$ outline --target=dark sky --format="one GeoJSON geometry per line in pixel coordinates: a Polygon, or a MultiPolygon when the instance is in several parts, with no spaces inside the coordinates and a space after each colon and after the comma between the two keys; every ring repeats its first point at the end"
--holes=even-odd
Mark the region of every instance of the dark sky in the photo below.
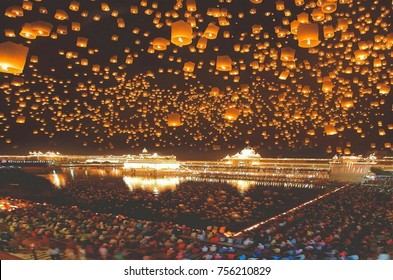
{"type": "Polygon", "coordinates": [[[63,153],[109,153],[118,154],[139,151],[144,147],[164,154],[173,153],[184,158],[214,158],[240,150],[249,144],[265,156],[316,156],[331,157],[337,152],[360,154],[376,152],[382,155],[390,155],[393,141],[392,92],[386,93],[380,91],[381,86],[392,87],[392,5],[391,1],[338,1],[336,13],[325,14],[325,19],[321,21],[311,20],[316,1],[307,1],[301,6],[296,6],[292,0],[285,1],[284,11],[277,10],[275,1],[266,1],[258,5],[245,0],[220,1],[196,1],[196,12],[187,12],[187,1],[107,1],[110,11],[102,11],[102,1],[80,1],[79,11],[70,11],[70,1],[32,1],[32,11],[25,10],[22,17],[10,18],[4,14],[11,6],[22,6],[23,1],[3,0],[0,4],[0,25],[6,32],[1,32],[0,42],[10,41],[28,46],[29,52],[22,76],[24,85],[15,85],[15,76],[0,72],[0,150],[7,154],[23,154],[30,150],[54,150],[63,153]],[[171,40],[171,22],[195,18],[192,43],[181,48],[169,42],[167,50],[151,52],[153,38],[161,37],[171,40]],[[313,49],[301,48],[289,25],[302,13],[309,13],[310,23],[317,23],[321,43],[313,49]],[[53,24],[51,36],[29,40],[19,35],[23,24],[44,21],[53,24]],[[207,48],[201,53],[196,46],[207,26],[212,23],[220,27],[217,38],[207,41],[207,48]],[[232,72],[217,71],[215,67],[216,57],[227,54],[232,60],[232,72]],[[281,51],[285,46],[295,50],[295,60],[292,67],[280,59],[281,51]],[[169,113],[180,113],[182,124],[178,127],[168,127],[167,120],[169,113]],[[235,121],[224,118],[228,108],[238,108],[239,116],[235,121]],[[322,28],[331,25],[335,30],[334,37],[325,39],[322,28]],[[61,21],[54,18],[57,10],[64,10],[68,15],[68,20],[61,21]],[[76,47],[77,37],[89,38],[87,48],[76,47]],[[332,90],[323,92],[323,78],[328,78],[334,86],[332,90]],[[194,72],[186,73],[182,68],[187,61],[195,63],[194,72]],[[367,58],[362,61],[356,59],[355,54],[362,46],[367,58]],[[325,125],[333,125],[338,132],[334,135],[326,135],[325,125]],[[340,30],[339,21],[347,19],[348,29],[340,30]],[[220,96],[211,96],[212,87],[220,88],[220,96]],[[210,16],[212,9],[220,9],[221,17],[210,16]],[[80,23],[80,31],[72,31],[72,22],[80,23]],[[67,27],[67,35],[58,34],[62,25],[67,27]],[[278,77],[286,70],[290,74],[286,80],[278,77]],[[344,100],[353,101],[353,107],[345,108],[344,100]],[[130,6],[138,7],[138,14],[130,13],[130,6]],[[18,115],[26,118],[24,123],[16,123],[18,115]],[[5,37],[11,28],[17,37],[5,37]],[[98,72],[93,71],[94,64],[101,66],[98,72]],[[38,57],[38,62],[30,62],[32,56],[38,57]],[[118,22],[124,22],[124,28],[118,26],[118,22]],[[74,58],[66,58],[73,53],[74,58]]]}

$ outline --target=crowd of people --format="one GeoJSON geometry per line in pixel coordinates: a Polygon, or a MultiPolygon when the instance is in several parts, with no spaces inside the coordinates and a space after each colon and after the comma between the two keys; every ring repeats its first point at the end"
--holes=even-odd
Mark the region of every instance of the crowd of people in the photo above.
{"type": "Polygon", "coordinates": [[[322,194],[324,190],[320,188],[307,189],[270,186],[257,186],[251,187],[242,193],[235,187],[226,183],[217,183],[190,181],[182,182],[174,190],[170,189],[161,191],[158,196],[151,191],[140,188],[136,188],[131,191],[127,186],[109,181],[82,180],[74,182],[60,191],[71,198],[72,203],[84,209],[89,209],[94,211],[127,215],[136,218],[152,220],[161,220],[172,221],[197,227],[205,227],[210,224],[227,225],[233,230],[239,230],[245,226],[267,218],[282,212],[322,194]]]}
{"type": "Polygon", "coordinates": [[[168,221],[159,221],[137,220],[125,216],[108,213],[98,213],[88,210],[83,210],[76,206],[57,206],[24,201],[22,206],[11,211],[7,210],[0,213],[0,223],[5,228],[3,237],[16,248],[27,245],[29,240],[34,239],[35,249],[45,248],[52,259],[184,259],[254,259],[390,259],[393,248],[393,188],[369,188],[353,186],[347,187],[313,203],[265,224],[260,228],[234,235],[224,226],[208,226],[200,229],[168,221]]]}

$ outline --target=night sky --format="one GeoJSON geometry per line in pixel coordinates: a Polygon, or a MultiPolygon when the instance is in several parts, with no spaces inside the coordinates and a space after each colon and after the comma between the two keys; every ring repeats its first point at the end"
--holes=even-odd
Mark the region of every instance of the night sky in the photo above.
{"type": "Polygon", "coordinates": [[[144,147],[163,154],[175,154],[180,158],[218,158],[229,153],[235,153],[250,144],[263,156],[312,156],[331,157],[336,154],[368,154],[374,152],[381,156],[392,155],[393,133],[393,107],[392,102],[393,82],[392,61],[393,51],[392,0],[360,1],[338,0],[336,12],[322,13],[323,19],[315,17],[326,1],[309,1],[296,5],[297,0],[275,1],[235,0],[219,1],[140,1],[132,0],[106,1],[80,0],[78,11],[70,10],[70,4],[77,1],[30,0],[2,0],[0,4],[1,18],[0,44],[9,41],[27,46],[29,50],[23,72],[17,75],[0,72],[0,149],[3,154],[23,154],[35,150],[49,150],[76,154],[117,154],[139,152],[144,147]],[[302,13],[308,14],[310,24],[316,24],[320,43],[312,48],[300,47],[291,27],[302,13]],[[181,20],[194,24],[191,44],[180,47],[171,42],[171,24],[181,20]],[[34,39],[23,38],[20,33],[25,24],[43,21],[53,25],[49,37],[38,36],[34,39]],[[218,56],[229,56],[232,61],[232,71],[220,71],[216,69],[218,56]],[[219,28],[216,39],[206,38],[206,49],[197,44],[204,40],[204,32],[211,23],[219,28]],[[167,50],[154,50],[152,41],[160,36],[168,41],[167,50]],[[168,116],[172,113],[179,113],[182,123],[175,127],[168,125],[168,116]],[[284,48],[291,48],[295,53],[294,60],[283,58],[284,48]],[[68,19],[59,20],[54,17],[59,9],[67,13],[68,19]],[[23,5],[23,16],[8,17],[23,5]],[[77,46],[78,37],[87,38],[87,46],[77,46]],[[234,108],[238,115],[229,120],[227,111],[234,108]],[[330,26],[334,32],[331,38],[323,32],[330,26]],[[194,69],[188,70],[184,67],[187,62],[194,63],[194,69]],[[192,2],[196,2],[196,11],[192,11],[192,2]]]}

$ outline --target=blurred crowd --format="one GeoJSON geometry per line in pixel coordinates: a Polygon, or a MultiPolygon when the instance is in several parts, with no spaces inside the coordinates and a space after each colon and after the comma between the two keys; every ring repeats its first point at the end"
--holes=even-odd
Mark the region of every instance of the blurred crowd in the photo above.
{"type": "MultiPolygon", "coordinates": [[[[224,226],[207,226],[199,229],[169,221],[139,220],[120,215],[84,210],[76,206],[55,206],[50,204],[13,200],[23,206],[6,210],[0,212],[1,238],[9,247],[13,247],[16,251],[24,246],[34,246],[34,250],[47,250],[47,255],[54,259],[231,259],[390,259],[393,248],[393,188],[368,188],[356,186],[349,186],[299,210],[275,219],[259,228],[235,235],[224,226]]],[[[197,189],[189,198],[190,204],[184,204],[184,208],[194,212],[197,205],[205,205],[198,200],[211,198],[214,202],[206,201],[210,205],[233,207],[222,189],[218,188],[217,197],[212,198],[197,189]]],[[[168,198],[168,208],[174,203],[168,198]]]]}

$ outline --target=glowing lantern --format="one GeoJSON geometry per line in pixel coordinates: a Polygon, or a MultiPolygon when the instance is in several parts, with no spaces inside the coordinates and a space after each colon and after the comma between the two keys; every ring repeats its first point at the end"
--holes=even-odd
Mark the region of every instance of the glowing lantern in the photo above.
{"type": "Polygon", "coordinates": [[[88,43],[88,38],[82,37],[78,37],[77,39],[76,46],[83,48],[86,48],[88,43]]]}
{"type": "Polygon", "coordinates": [[[322,12],[327,13],[327,14],[335,12],[337,8],[337,0],[322,0],[321,8],[322,12]]]}
{"type": "Polygon", "coordinates": [[[296,6],[300,6],[304,5],[304,0],[294,0],[296,6]]]}
{"type": "Polygon", "coordinates": [[[33,3],[29,1],[23,1],[22,8],[22,9],[26,10],[31,11],[33,7],[33,3]]]}
{"type": "Polygon", "coordinates": [[[160,51],[161,50],[166,50],[168,45],[169,45],[169,41],[167,39],[160,37],[158,37],[154,39],[152,43],[153,44],[153,48],[156,50],[160,51]]]}
{"type": "Polygon", "coordinates": [[[314,10],[313,8],[312,15],[312,19],[315,21],[323,21],[325,19],[325,15],[323,11],[321,9],[317,8],[315,8],[314,10]]]}
{"type": "Polygon", "coordinates": [[[222,55],[224,56],[217,56],[216,67],[217,70],[220,71],[231,71],[232,69],[232,61],[230,57],[226,55],[222,55]]]}
{"type": "Polygon", "coordinates": [[[78,22],[72,22],[71,27],[72,30],[78,32],[76,31],[80,31],[80,23],[78,22]]]}
{"type": "Polygon", "coordinates": [[[203,38],[204,37],[208,39],[216,39],[216,38],[218,34],[218,30],[219,32],[220,27],[219,27],[214,24],[213,24],[208,25],[208,26],[203,34],[203,38]]]}
{"type": "Polygon", "coordinates": [[[290,73],[290,72],[289,70],[285,70],[281,72],[279,76],[279,79],[282,80],[286,80],[288,77],[290,73]]]}
{"type": "Polygon", "coordinates": [[[33,31],[37,36],[48,37],[50,34],[53,27],[53,25],[47,22],[43,21],[37,21],[32,23],[31,22],[31,26],[33,31]]]}
{"type": "Polygon", "coordinates": [[[186,22],[182,20],[172,23],[171,30],[171,42],[176,45],[181,47],[182,46],[191,44],[192,40],[192,26],[186,22]]]}
{"type": "Polygon", "coordinates": [[[333,26],[329,25],[325,25],[327,26],[323,26],[323,30],[324,36],[326,39],[334,37],[334,30],[333,26]]]}
{"type": "Polygon", "coordinates": [[[334,87],[334,85],[332,81],[331,81],[329,77],[326,77],[323,79],[322,90],[324,93],[328,93],[331,92],[334,87]]]}
{"type": "Polygon", "coordinates": [[[282,48],[281,51],[281,55],[280,57],[281,61],[294,61],[295,59],[295,50],[289,47],[285,48],[282,48]]]}
{"type": "Polygon", "coordinates": [[[192,72],[194,71],[195,63],[191,62],[187,62],[184,64],[183,71],[186,72],[192,72]]]}
{"type": "Polygon", "coordinates": [[[57,10],[56,11],[56,12],[54,16],[54,18],[61,21],[68,20],[68,14],[63,10],[59,9],[57,10]]]}
{"type": "Polygon", "coordinates": [[[211,91],[210,92],[210,96],[218,96],[220,92],[219,88],[217,87],[212,87],[211,91]]]}
{"type": "Polygon", "coordinates": [[[22,116],[18,116],[16,120],[16,123],[20,124],[24,124],[26,120],[26,117],[22,116]]]}
{"type": "Polygon", "coordinates": [[[298,38],[298,45],[303,48],[312,48],[318,46],[320,42],[319,39],[319,33],[318,24],[300,24],[298,28],[297,36],[298,38]]]}
{"type": "Polygon", "coordinates": [[[325,132],[328,135],[333,135],[337,134],[337,132],[336,128],[332,125],[326,125],[324,126],[325,132]]]}
{"type": "Polygon", "coordinates": [[[67,35],[68,31],[67,28],[68,30],[67,26],[63,25],[59,25],[57,28],[57,31],[55,31],[59,34],[63,35],[67,35]]]}
{"type": "Polygon", "coordinates": [[[291,22],[290,25],[291,33],[295,35],[297,35],[298,29],[299,24],[300,26],[300,22],[296,20],[295,20],[291,22]]]}
{"type": "Polygon", "coordinates": [[[36,39],[36,35],[32,28],[32,25],[30,23],[26,23],[24,24],[23,24],[21,32],[20,31],[19,35],[27,39],[36,39]]]}
{"type": "Polygon", "coordinates": [[[24,14],[23,9],[21,7],[17,6],[12,6],[8,8],[7,8],[5,12],[5,16],[13,18],[20,17],[22,17],[24,14]]]}
{"type": "Polygon", "coordinates": [[[390,91],[391,87],[385,84],[381,84],[383,85],[380,85],[379,89],[379,93],[382,94],[386,95],[390,93],[390,91]]]}
{"type": "Polygon", "coordinates": [[[187,11],[191,12],[195,12],[197,9],[195,0],[188,0],[186,1],[187,11]]]}
{"type": "Polygon", "coordinates": [[[240,110],[236,108],[228,108],[225,113],[224,118],[230,121],[235,121],[238,117],[240,114],[240,110]]]}
{"type": "Polygon", "coordinates": [[[70,6],[69,4],[69,9],[72,11],[79,11],[79,6],[80,6],[79,2],[75,1],[71,1],[70,6]]]}
{"type": "Polygon", "coordinates": [[[385,136],[386,134],[385,130],[383,129],[379,129],[378,132],[379,136],[385,136]]]}
{"type": "Polygon", "coordinates": [[[299,23],[308,24],[309,22],[309,15],[307,13],[303,12],[304,13],[299,13],[301,14],[297,15],[297,20],[299,23]]]}
{"type": "Polygon", "coordinates": [[[196,47],[201,50],[202,50],[206,49],[207,45],[207,39],[204,37],[202,37],[198,40],[197,45],[196,47]]]}
{"type": "Polygon", "coordinates": [[[337,21],[337,30],[346,31],[348,28],[348,23],[347,19],[343,18],[339,18],[337,21]]]}
{"type": "Polygon", "coordinates": [[[341,99],[341,105],[344,109],[348,109],[353,107],[354,105],[353,99],[349,97],[345,97],[341,99]]]}
{"type": "Polygon", "coordinates": [[[354,53],[355,55],[355,59],[361,61],[366,60],[368,56],[367,52],[366,52],[362,50],[358,50],[354,53]]]}
{"type": "Polygon", "coordinates": [[[167,125],[171,127],[174,127],[181,126],[181,117],[179,113],[172,113],[168,115],[167,125]]]}
{"type": "Polygon", "coordinates": [[[26,60],[28,51],[28,47],[10,42],[5,42],[0,44],[0,72],[8,73],[13,74],[19,74],[23,72],[24,67],[26,60]]]}
{"type": "Polygon", "coordinates": [[[277,0],[276,3],[276,10],[279,11],[283,11],[285,9],[285,5],[284,1],[280,0],[277,0]]]}
{"type": "Polygon", "coordinates": [[[103,2],[102,4],[101,2],[101,7],[102,11],[110,11],[110,7],[109,6],[107,3],[103,2]]]}

